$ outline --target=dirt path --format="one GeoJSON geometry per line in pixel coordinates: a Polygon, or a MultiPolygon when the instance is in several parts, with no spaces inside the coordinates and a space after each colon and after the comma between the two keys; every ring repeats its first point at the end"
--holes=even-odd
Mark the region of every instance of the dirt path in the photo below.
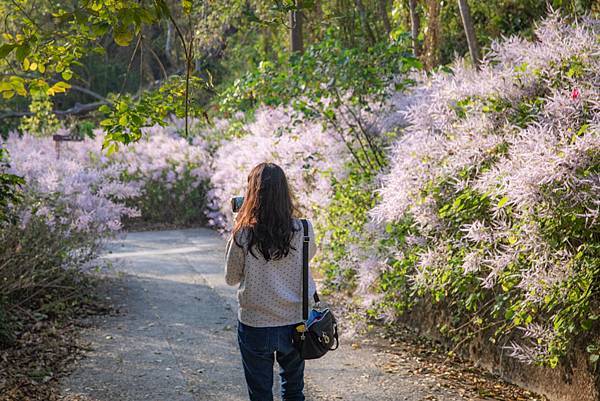
{"type": "MultiPolygon", "coordinates": [[[[84,337],[90,344],[90,349],[71,375],[63,381],[62,388],[67,399],[88,399],[100,401],[226,401],[247,400],[247,394],[236,339],[236,313],[235,288],[226,286],[223,277],[224,242],[218,235],[207,229],[130,233],[125,239],[112,242],[103,258],[114,263],[114,270],[123,273],[106,294],[120,311],[117,315],[92,318],[91,327],[85,330],[84,337]]],[[[449,401],[480,399],[465,395],[463,390],[447,388],[436,375],[414,375],[421,367],[419,360],[384,351],[366,342],[343,340],[340,349],[320,360],[306,362],[306,400],[449,401]]]]}

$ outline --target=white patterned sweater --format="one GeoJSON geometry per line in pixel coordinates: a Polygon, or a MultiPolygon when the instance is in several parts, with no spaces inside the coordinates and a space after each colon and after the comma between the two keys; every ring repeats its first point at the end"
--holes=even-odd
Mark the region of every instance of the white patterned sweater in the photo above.
{"type": "MultiPolygon", "coordinates": [[[[253,251],[256,257],[237,245],[230,234],[226,247],[225,280],[227,284],[233,286],[239,284],[237,295],[239,304],[238,319],[244,324],[255,327],[269,327],[289,325],[302,322],[302,256],[303,234],[302,225],[300,219],[294,219],[293,224],[298,231],[293,232],[288,255],[278,260],[272,260],[266,261],[260,252],[254,246],[253,251]]],[[[309,246],[309,262],[316,253],[315,235],[312,225],[308,220],[309,246]]],[[[309,308],[312,303],[316,287],[309,267],[309,308]]],[[[243,244],[243,235],[238,235],[238,243],[243,244]]]]}

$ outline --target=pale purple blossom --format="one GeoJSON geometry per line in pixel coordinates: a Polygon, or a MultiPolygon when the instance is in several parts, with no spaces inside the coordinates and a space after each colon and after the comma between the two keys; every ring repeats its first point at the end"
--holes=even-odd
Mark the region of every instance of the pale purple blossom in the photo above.
{"type": "Polygon", "coordinates": [[[315,219],[319,217],[328,205],[331,194],[331,175],[341,177],[345,174],[344,163],[349,160],[349,154],[334,133],[324,128],[320,121],[305,121],[296,125],[292,124],[292,112],[283,108],[275,108],[263,107],[256,112],[255,120],[243,127],[246,135],[223,143],[215,154],[213,163],[214,169],[211,176],[211,188],[207,193],[208,203],[207,215],[210,224],[222,229],[229,229],[232,217],[230,202],[231,197],[244,194],[248,174],[255,165],[264,162],[273,162],[281,166],[285,172],[302,215],[315,219]]]}
{"type": "Polygon", "coordinates": [[[174,122],[166,127],[155,126],[144,129],[144,135],[141,140],[109,155],[102,151],[103,133],[99,130],[95,131],[96,138],[72,143],[62,143],[59,159],[52,139],[25,134],[20,136],[13,132],[5,142],[11,158],[11,171],[25,178],[28,197],[33,203],[26,202],[20,212],[22,224],[27,225],[37,198],[43,205],[34,211],[36,216],[44,219],[51,228],[58,223],[75,231],[95,233],[99,236],[121,230],[123,217],[139,217],[139,210],[125,205],[126,201],[143,202],[145,190],[151,185],[172,185],[182,179],[187,172],[195,178],[194,185],[205,185],[211,171],[211,160],[205,147],[201,146],[202,140],[196,139],[193,144],[177,135],[178,125],[174,122]]]}
{"type": "Polygon", "coordinates": [[[483,261],[483,257],[480,251],[473,251],[464,256],[462,267],[464,274],[470,274],[479,272],[482,266],[483,261]]]}
{"type": "MultiPolygon", "coordinates": [[[[51,138],[37,137],[26,134],[21,137],[14,133],[9,136],[5,144],[10,154],[12,172],[25,177],[27,199],[41,199],[42,205],[35,214],[45,219],[48,226],[53,227],[56,223],[56,216],[61,224],[66,223],[62,217],[67,217],[72,229],[84,231],[92,230],[102,233],[112,230],[114,226],[113,221],[124,216],[135,216],[138,211],[115,201],[139,194],[139,185],[132,183],[126,184],[119,181],[119,171],[112,169],[103,169],[89,163],[88,152],[100,153],[100,142],[92,140],[62,146],[60,159],[57,159],[54,143],[51,138]]],[[[31,214],[29,208],[36,205],[26,201],[20,213],[25,222],[31,214]]]]}
{"type": "Polygon", "coordinates": [[[472,223],[463,225],[461,229],[464,233],[466,238],[470,241],[475,243],[490,242],[493,240],[493,230],[490,228],[485,226],[485,223],[479,220],[477,220],[472,223]]]}
{"type": "MultiPolygon", "coordinates": [[[[537,27],[534,41],[513,37],[494,42],[479,72],[459,60],[452,65],[452,73],[439,72],[420,79],[420,84],[408,94],[414,99],[406,99],[407,109],[403,112],[402,135],[390,148],[390,168],[380,178],[381,202],[369,213],[375,223],[369,226],[380,230],[389,222],[413,221],[414,235],[426,238],[428,249],[419,254],[419,260],[409,275],[414,285],[428,290],[439,284],[432,280],[432,273],[449,269],[445,255],[449,248],[459,253],[466,246],[461,267],[464,274],[475,274],[484,290],[497,291],[500,280],[509,276],[518,282],[513,289],[521,300],[531,303],[543,302],[548,295],[560,296],[577,271],[576,251],[568,239],[559,245],[550,241],[544,222],[556,220],[557,214],[584,219],[584,229],[596,230],[600,217],[600,64],[597,22],[588,19],[570,25],[554,13],[537,27]],[[446,205],[446,214],[463,205],[457,204],[448,209],[465,192],[484,206],[476,217],[456,228],[451,216],[440,214],[440,207],[446,205]],[[576,63],[578,70],[566,72],[565,67],[576,63]]],[[[551,337],[530,326],[527,332],[540,343],[524,344],[515,341],[509,346],[511,356],[530,362],[546,352],[551,337]]],[[[406,239],[407,247],[423,246],[406,239]]],[[[398,251],[391,246],[389,253],[398,251]]]]}

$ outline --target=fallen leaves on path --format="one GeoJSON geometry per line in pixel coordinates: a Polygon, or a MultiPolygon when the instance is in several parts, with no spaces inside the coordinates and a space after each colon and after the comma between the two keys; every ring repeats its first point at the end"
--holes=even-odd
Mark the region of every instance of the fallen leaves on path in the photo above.
{"type": "Polygon", "coordinates": [[[32,313],[30,318],[24,316],[20,322],[21,328],[16,334],[16,340],[8,347],[0,350],[0,401],[95,401],[90,399],[78,398],[65,399],[60,396],[58,388],[59,379],[69,371],[69,367],[78,359],[87,348],[87,344],[78,343],[78,333],[86,324],[82,317],[107,313],[111,310],[105,302],[97,298],[87,296],[70,305],[71,309],[57,316],[47,316],[37,321],[32,313]]]}
{"type": "MultiPolygon", "coordinates": [[[[534,393],[507,382],[470,362],[446,351],[442,345],[421,336],[405,326],[399,324],[390,326],[378,325],[369,326],[368,332],[354,336],[350,344],[352,349],[367,348],[374,349],[377,361],[376,365],[384,374],[411,377],[420,383],[424,383],[431,388],[432,393],[421,401],[438,401],[436,389],[445,388],[459,394],[463,399],[471,401],[493,400],[500,401],[547,401],[546,397],[534,393]]],[[[335,313],[342,317],[341,322],[347,324],[360,315],[360,310],[346,298],[339,294],[330,294],[329,298],[335,307],[335,313]]]]}
{"type": "Polygon", "coordinates": [[[467,399],[481,400],[514,401],[545,401],[546,398],[506,382],[469,362],[454,356],[449,356],[440,345],[418,336],[414,332],[402,327],[389,328],[384,332],[379,334],[381,341],[374,341],[385,361],[380,367],[385,373],[394,374],[404,374],[422,379],[427,378],[431,380],[432,385],[454,390],[467,399]]]}

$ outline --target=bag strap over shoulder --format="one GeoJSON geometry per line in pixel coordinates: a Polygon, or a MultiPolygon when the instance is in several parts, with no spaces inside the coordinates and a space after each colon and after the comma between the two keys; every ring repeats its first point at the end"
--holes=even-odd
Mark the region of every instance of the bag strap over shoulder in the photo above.
{"type": "MultiPolygon", "coordinates": [[[[308,294],[309,290],[308,285],[309,261],[309,242],[310,240],[308,228],[308,223],[306,219],[301,219],[302,224],[303,228],[303,257],[302,290],[303,303],[302,307],[303,313],[303,319],[304,321],[308,320],[308,294]]],[[[316,304],[319,302],[319,298],[316,289],[313,298],[316,304]]]]}

